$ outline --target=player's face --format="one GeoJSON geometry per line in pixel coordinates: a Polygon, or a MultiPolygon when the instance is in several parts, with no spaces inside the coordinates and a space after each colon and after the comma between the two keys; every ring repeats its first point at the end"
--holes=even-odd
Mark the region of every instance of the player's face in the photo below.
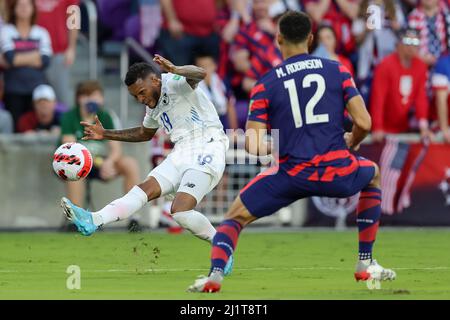
{"type": "Polygon", "coordinates": [[[129,86],[128,89],[129,93],[140,103],[145,105],[152,109],[155,108],[159,100],[161,92],[161,80],[153,74],[149,74],[146,78],[142,79],[138,79],[135,83],[129,86]]]}

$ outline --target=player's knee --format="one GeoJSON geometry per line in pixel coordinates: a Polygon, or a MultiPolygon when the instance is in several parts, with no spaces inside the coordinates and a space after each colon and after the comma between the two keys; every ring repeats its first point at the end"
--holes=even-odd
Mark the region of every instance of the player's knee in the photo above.
{"type": "Polygon", "coordinates": [[[380,170],[379,166],[375,163],[374,162],[375,173],[373,178],[371,182],[370,181],[370,186],[373,187],[380,188],[381,186],[381,177],[380,170]]]}
{"type": "Polygon", "coordinates": [[[177,195],[172,203],[170,211],[172,215],[176,213],[181,212],[192,210],[194,209],[197,203],[197,200],[191,195],[187,194],[183,195],[177,194],[177,195]]]}
{"type": "Polygon", "coordinates": [[[161,189],[159,185],[156,180],[152,177],[149,177],[151,178],[138,185],[138,187],[142,189],[147,195],[148,199],[148,201],[158,198],[161,194],[161,189]]]}
{"type": "Polygon", "coordinates": [[[256,217],[252,216],[248,211],[241,201],[240,198],[238,198],[227,213],[226,212],[225,219],[228,220],[234,220],[238,222],[244,227],[253,221],[256,220],[256,217]]]}

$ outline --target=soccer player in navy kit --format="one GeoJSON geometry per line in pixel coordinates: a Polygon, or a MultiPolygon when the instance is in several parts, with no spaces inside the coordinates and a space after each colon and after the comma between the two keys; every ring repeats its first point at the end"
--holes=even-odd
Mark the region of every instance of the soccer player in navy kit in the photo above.
{"type": "Polygon", "coordinates": [[[337,62],[308,55],[308,48],[313,39],[310,18],[305,13],[289,11],[280,18],[277,39],[285,62],[266,73],[252,89],[247,128],[258,131],[256,142],[247,140],[246,147],[250,154],[270,149],[263,137],[267,129],[279,129],[279,159],[278,164],[257,176],[244,187],[226,215],[224,222],[218,227],[213,242],[210,275],[197,280],[188,290],[194,292],[216,292],[220,290],[223,279],[223,271],[229,256],[233,254],[242,228],[255,220],[269,215],[299,199],[312,196],[348,197],[361,191],[357,212],[357,221],[359,232],[359,252],[355,275],[356,280],[394,280],[396,275],[394,271],[381,267],[372,257],[372,249],[379,223],[381,212],[380,170],[375,163],[352,154],[349,150],[356,150],[371,128],[371,118],[348,70],[337,62]],[[344,112],[346,108],[354,121],[352,132],[344,133],[344,112]]]}

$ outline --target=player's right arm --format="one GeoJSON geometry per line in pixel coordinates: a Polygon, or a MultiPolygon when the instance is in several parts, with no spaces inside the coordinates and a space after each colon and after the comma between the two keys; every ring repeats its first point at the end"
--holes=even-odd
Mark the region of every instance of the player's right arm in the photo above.
{"type": "Polygon", "coordinates": [[[158,128],[147,128],[143,126],[139,127],[132,128],[120,130],[112,130],[104,129],[103,126],[97,116],[95,118],[95,123],[93,124],[83,121],[79,123],[84,126],[84,136],[81,140],[105,140],[103,139],[130,142],[141,142],[150,140],[155,134],[158,128]]]}

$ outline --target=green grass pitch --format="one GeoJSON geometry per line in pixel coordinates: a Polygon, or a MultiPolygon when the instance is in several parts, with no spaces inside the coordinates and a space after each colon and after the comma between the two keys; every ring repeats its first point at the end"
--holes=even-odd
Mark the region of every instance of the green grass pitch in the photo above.
{"type": "Polygon", "coordinates": [[[383,230],[379,232],[375,248],[375,256],[382,265],[394,268],[397,272],[397,281],[383,283],[381,290],[368,290],[364,283],[355,283],[353,276],[357,246],[357,230],[341,232],[327,231],[306,231],[275,233],[259,233],[244,229],[235,257],[235,268],[232,276],[227,278],[219,294],[211,295],[186,293],[186,288],[201,274],[208,274],[210,246],[188,234],[176,235],[146,232],[135,234],[108,232],[100,232],[90,237],[84,237],[78,234],[42,233],[0,233],[0,299],[239,299],[450,299],[450,230],[439,230],[425,229],[421,230],[383,230]],[[68,275],[66,271],[69,265],[79,265],[81,272],[81,290],[67,290],[66,283],[68,275]]]}

